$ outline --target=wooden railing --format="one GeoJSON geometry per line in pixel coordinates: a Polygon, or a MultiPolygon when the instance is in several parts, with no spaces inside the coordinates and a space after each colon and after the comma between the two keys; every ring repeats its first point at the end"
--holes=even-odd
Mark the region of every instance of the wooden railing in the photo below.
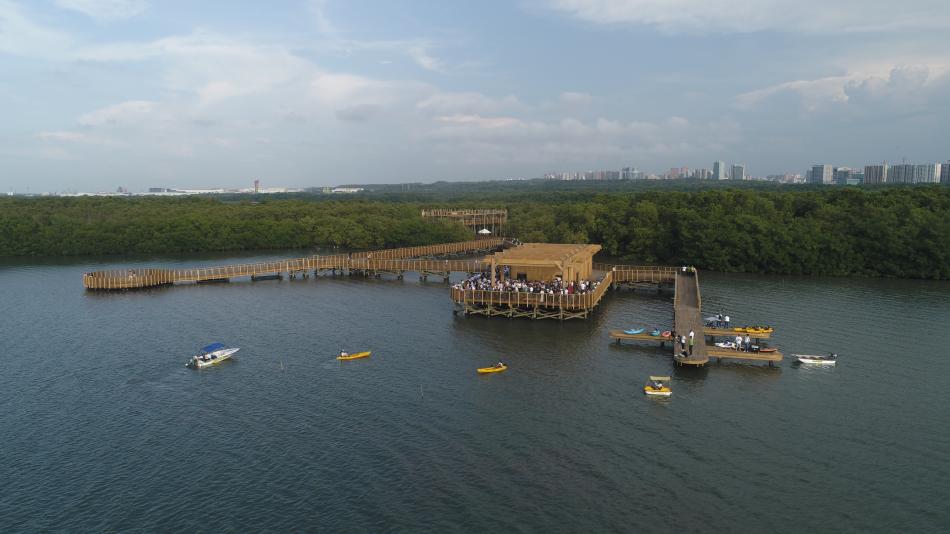
{"type": "Polygon", "coordinates": [[[459,304],[473,304],[493,306],[501,305],[516,308],[528,308],[537,306],[552,308],[561,308],[574,310],[594,308],[604,296],[611,283],[612,273],[608,272],[593,291],[586,293],[565,295],[561,294],[532,293],[526,292],[489,290],[469,290],[452,287],[452,300],[459,304]]]}
{"type": "Polygon", "coordinates": [[[633,282],[649,282],[654,283],[674,281],[677,268],[664,266],[650,266],[616,265],[596,263],[593,266],[594,270],[613,272],[613,276],[612,280],[616,283],[633,282]]]}
{"type": "Polygon", "coordinates": [[[411,247],[360,252],[350,254],[350,258],[396,259],[411,258],[451,254],[457,254],[500,247],[505,244],[505,238],[494,237],[470,241],[411,247]]]}
{"type": "Polygon", "coordinates": [[[506,240],[500,237],[463,242],[367,252],[344,255],[315,256],[266,262],[184,269],[158,269],[154,268],[113,270],[84,273],[83,280],[84,286],[89,289],[125,289],[157,286],[179,282],[198,282],[286,272],[290,273],[324,269],[355,269],[371,271],[383,271],[458,272],[479,272],[486,265],[478,260],[430,260],[398,259],[416,256],[434,256],[442,254],[456,254],[481,251],[506,245],[506,240]]]}

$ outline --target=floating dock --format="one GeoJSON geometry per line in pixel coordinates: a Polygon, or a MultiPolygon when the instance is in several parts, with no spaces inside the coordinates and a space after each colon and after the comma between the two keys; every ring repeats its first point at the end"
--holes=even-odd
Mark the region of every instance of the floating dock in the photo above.
{"type": "Polygon", "coordinates": [[[707,344],[706,338],[714,339],[718,337],[733,338],[737,335],[749,335],[750,339],[769,339],[772,332],[742,333],[729,329],[705,327],[701,311],[701,298],[699,288],[698,273],[694,268],[686,271],[678,270],[675,273],[674,320],[675,329],[672,333],[677,337],[687,336],[687,346],[682,346],[674,336],[654,336],[649,333],[628,334],[622,330],[611,330],[608,335],[619,343],[623,341],[653,342],[658,343],[662,349],[667,343],[671,344],[674,362],[678,365],[702,367],[712,358],[716,358],[717,362],[723,359],[731,359],[768,362],[770,366],[784,358],[780,352],[748,352],[722,348],[707,344]],[[702,332],[702,336],[696,336],[692,354],[689,354],[688,335],[689,331],[702,332]],[[687,354],[683,355],[684,349],[687,354]]]}

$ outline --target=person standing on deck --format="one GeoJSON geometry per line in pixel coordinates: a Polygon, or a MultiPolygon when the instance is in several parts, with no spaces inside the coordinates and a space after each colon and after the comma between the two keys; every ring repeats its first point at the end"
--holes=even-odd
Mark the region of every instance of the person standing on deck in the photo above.
{"type": "Polygon", "coordinates": [[[744,339],[745,350],[750,353],[752,349],[752,345],[751,340],[749,335],[747,334],[744,339]]]}
{"type": "Polygon", "coordinates": [[[735,350],[741,350],[742,344],[742,339],[741,335],[736,335],[734,342],[735,346],[735,350]]]}
{"type": "Polygon", "coordinates": [[[730,318],[728,315],[725,315],[724,318],[725,328],[729,328],[730,318]]]}
{"type": "Polygon", "coordinates": [[[693,354],[694,342],[695,344],[694,336],[694,332],[690,330],[689,339],[689,354],[690,356],[693,354]]]}

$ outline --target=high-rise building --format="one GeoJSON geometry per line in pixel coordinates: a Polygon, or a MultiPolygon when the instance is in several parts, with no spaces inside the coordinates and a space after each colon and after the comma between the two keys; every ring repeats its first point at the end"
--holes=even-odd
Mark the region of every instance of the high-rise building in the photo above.
{"type": "Polygon", "coordinates": [[[922,164],[914,165],[914,179],[913,183],[938,183],[940,178],[941,170],[941,165],[939,164],[922,164]]]}
{"type": "Polygon", "coordinates": [[[703,168],[698,169],[694,169],[690,176],[695,179],[705,180],[710,178],[710,170],[703,168]]]}
{"type": "Polygon", "coordinates": [[[726,175],[725,162],[721,161],[716,161],[713,165],[712,175],[712,179],[719,180],[724,180],[727,178],[726,175]]]}
{"type": "Polygon", "coordinates": [[[745,166],[740,164],[735,164],[731,166],[731,179],[736,180],[746,180],[745,170],[745,166]]]}
{"type": "Polygon", "coordinates": [[[833,172],[833,182],[838,185],[848,185],[850,180],[852,180],[855,172],[852,168],[848,167],[836,167],[833,172]]]}
{"type": "Polygon", "coordinates": [[[881,165],[869,165],[864,168],[864,184],[880,184],[889,182],[888,175],[888,166],[886,162],[881,165]]]}
{"type": "Polygon", "coordinates": [[[942,184],[950,184],[950,160],[946,161],[948,162],[941,166],[941,180],[940,180],[942,184]]]}
{"type": "Polygon", "coordinates": [[[809,181],[810,183],[829,184],[833,183],[833,170],[831,165],[824,164],[826,165],[814,165],[811,170],[809,181]]]}
{"type": "Polygon", "coordinates": [[[887,183],[907,184],[914,183],[915,165],[911,164],[897,164],[899,165],[894,165],[889,169],[887,183]]]}

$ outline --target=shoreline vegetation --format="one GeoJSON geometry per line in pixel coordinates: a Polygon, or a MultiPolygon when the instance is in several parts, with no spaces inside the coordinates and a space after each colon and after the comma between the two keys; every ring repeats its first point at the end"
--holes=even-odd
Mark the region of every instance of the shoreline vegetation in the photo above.
{"type": "Polygon", "coordinates": [[[448,187],[438,191],[379,191],[348,196],[314,194],[177,197],[98,197],[0,198],[0,256],[61,256],[321,248],[371,249],[470,240],[473,231],[456,223],[424,221],[419,214],[423,208],[508,208],[510,220],[504,233],[527,242],[600,243],[604,253],[627,263],[677,265],[690,264],[704,270],[774,274],[893,277],[949,280],[950,276],[950,188],[940,186],[877,188],[702,188],[603,192],[592,186],[557,190],[528,189],[522,186],[487,190],[448,187]]]}

